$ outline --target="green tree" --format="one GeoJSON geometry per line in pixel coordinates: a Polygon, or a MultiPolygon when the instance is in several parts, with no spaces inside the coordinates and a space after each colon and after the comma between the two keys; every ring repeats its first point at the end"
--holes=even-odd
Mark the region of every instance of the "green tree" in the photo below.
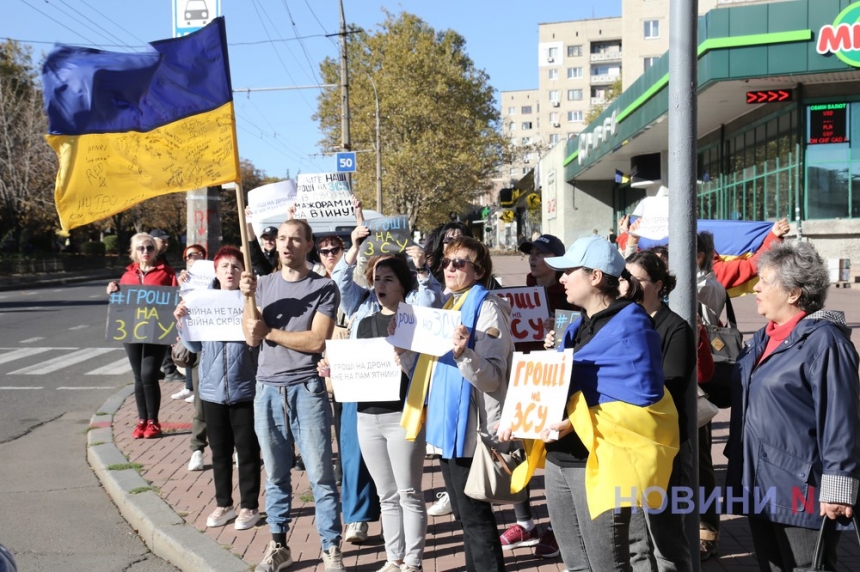
{"type": "Polygon", "coordinates": [[[617,80],[611,84],[607,90],[604,103],[593,106],[586,115],[584,121],[587,126],[603,113],[603,112],[623,91],[621,75],[617,80]]]}
{"type": "MultiPolygon", "coordinates": [[[[448,219],[448,212],[464,212],[473,200],[491,186],[490,180],[500,164],[510,159],[509,142],[501,136],[499,114],[487,73],[477,68],[465,52],[465,39],[453,30],[436,31],[415,15],[404,13],[394,15],[387,11],[385,20],[374,34],[353,28],[347,38],[350,95],[350,129],[352,150],[371,152],[359,155],[358,169],[353,179],[355,192],[367,207],[375,208],[375,100],[371,77],[377,89],[380,109],[383,193],[383,213],[406,215],[413,228],[429,228],[448,219]]],[[[341,140],[341,99],[339,87],[325,89],[320,95],[315,116],[324,135],[321,146],[328,150],[339,148],[341,140]]],[[[323,83],[340,84],[339,60],[327,59],[321,65],[323,83]]]]}

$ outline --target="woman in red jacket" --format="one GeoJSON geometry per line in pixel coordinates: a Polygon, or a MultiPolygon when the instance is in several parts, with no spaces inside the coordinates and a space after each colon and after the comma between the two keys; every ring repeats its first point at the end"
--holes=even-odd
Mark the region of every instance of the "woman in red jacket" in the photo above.
{"type": "MultiPolygon", "coordinates": [[[[135,395],[139,421],[132,434],[133,438],[154,438],[162,435],[158,418],[161,396],[158,378],[160,365],[169,346],[143,343],[125,343],[124,346],[131,365],[135,381],[135,395]]],[[[148,233],[138,233],[131,238],[130,257],[132,261],[118,283],[114,281],[108,282],[107,291],[109,295],[119,290],[122,285],[177,286],[177,280],[174,270],[157,259],[155,240],[148,233]]]]}

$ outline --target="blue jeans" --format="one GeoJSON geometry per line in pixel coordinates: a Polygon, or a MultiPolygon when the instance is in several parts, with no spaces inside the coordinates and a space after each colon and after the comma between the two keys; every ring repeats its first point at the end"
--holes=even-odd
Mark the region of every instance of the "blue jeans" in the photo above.
{"type": "Polygon", "coordinates": [[[339,451],[342,469],[342,516],[346,523],[374,522],[380,520],[380,499],[378,495],[376,486],[366,465],[359,444],[357,403],[348,402],[343,404],[341,417],[339,451]]]}
{"type": "Polygon", "coordinates": [[[267,520],[271,533],[286,533],[289,528],[292,493],[291,479],[294,439],[296,440],[306,468],[314,497],[316,526],[320,537],[323,550],[328,551],[330,547],[339,545],[341,537],[340,501],[335,482],[332,460],[331,408],[323,379],[315,377],[305,382],[287,387],[278,387],[257,383],[254,403],[255,415],[255,430],[264,459],[267,476],[265,485],[267,520]]]}

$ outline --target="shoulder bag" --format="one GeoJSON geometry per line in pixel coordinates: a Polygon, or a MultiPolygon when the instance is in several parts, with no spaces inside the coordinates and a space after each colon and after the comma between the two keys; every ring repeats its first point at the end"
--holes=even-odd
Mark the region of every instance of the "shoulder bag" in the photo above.
{"type": "Polygon", "coordinates": [[[714,372],[711,380],[700,385],[712,403],[720,408],[727,408],[731,406],[731,394],[733,371],[738,358],[743,348],[743,336],[738,329],[730,297],[726,296],[726,304],[727,326],[704,325],[709,338],[714,364],[714,372]]]}
{"type": "MultiPolygon", "coordinates": [[[[502,504],[518,503],[527,500],[528,489],[526,488],[517,493],[511,493],[511,483],[513,470],[525,459],[521,448],[511,453],[500,453],[496,447],[488,445],[478,429],[476,433],[476,447],[465,486],[464,493],[473,499],[489,503],[502,504]]],[[[480,419],[476,408],[476,428],[480,419]]]]}
{"type": "Polygon", "coordinates": [[[192,352],[181,342],[177,342],[172,346],[171,353],[171,359],[177,367],[186,368],[192,368],[197,367],[199,360],[199,354],[192,352]]]}
{"type": "MultiPolygon", "coordinates": [[[[813,553],[812,565],[809,567],[803,566],[794,568],[792,572],[811,572],[828,570],[823,563],[824,547],[824,536],[825,528],[830,520],[825,516],[822,523],[813,553]]],[[[860,523],[856,514],[852,516],[853,528],[859,544],[860,542],[860,523]]]]}

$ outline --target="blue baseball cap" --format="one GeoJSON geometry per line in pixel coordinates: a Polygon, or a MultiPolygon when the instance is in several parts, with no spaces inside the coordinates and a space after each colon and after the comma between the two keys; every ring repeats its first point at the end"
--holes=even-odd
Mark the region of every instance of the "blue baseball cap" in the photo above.
{"type": "Polygon", "coordinates": [[[547,258],[543,259],[549,267],[558,270],[564,270],[582,267],[600,270],[605,274],[618,278],[625,268],[626,262],[617,249],[605,239],[599,236],[589,236],[577,240],[571,245],[563,256],[547,258]]]}

